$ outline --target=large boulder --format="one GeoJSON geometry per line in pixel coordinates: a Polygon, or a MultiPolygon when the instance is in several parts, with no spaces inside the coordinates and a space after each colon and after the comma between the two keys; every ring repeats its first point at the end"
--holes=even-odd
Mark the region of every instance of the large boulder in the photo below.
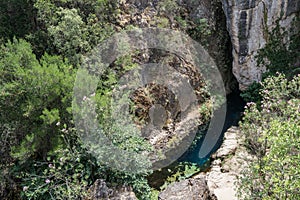
{"type": "Polygon", "coordinates": [[[100,179],[99,179],[95,181],[95,182],[90,188],[88,191],[88,196],[84,199],[87,200],[137,200],[137,199],[134,193],[130,187],[123,186],[113,187],[108,185],[104,180],[100,179]]]}
{"type": "Polygon", "coordinates": [[[192,178],[173,183],[169,185],[166,189],[159,194],[159,200],[191,200],[195,199],[200,200],[216,200],[216,197],[212,194],[211,194],[209,190],[204,176],[199,176],[196,178],[192,178]]]}

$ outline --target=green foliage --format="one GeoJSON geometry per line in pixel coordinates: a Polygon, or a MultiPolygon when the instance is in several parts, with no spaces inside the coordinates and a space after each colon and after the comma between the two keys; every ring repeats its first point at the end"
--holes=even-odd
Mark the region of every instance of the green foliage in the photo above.
{"type": "Polygon", "coordinates": [[[76,9],[59,9],[56,12],[59,20],[55,24],[55,22],[48,27],[48,31],[49,35],[53,38],[53,44],[57,49],[58,53],[64,55],[68,58],[75,63],[77,63],[79,58],[73,57],[79,52],[85,52],[89,50],[89,45],[87,40],[86,30],[85,24],[82,19],[78,14],[76,9]]]}
{"type": "MultiPolygon", "coordinates": [[[[37,160],[33,161],[29,160],[25,163],[20,165],[16,164],[13,170],[17,177],[22,180],[22,189],[21,196],[25,199],[79,199],[86,195],[88,187],[88,185],[92,184],[96,176],[102,173],[103,168],[97,166],[94,158],[78,147],[72,149],[68,144],[66,149],[59,148],[48,154],[47,159],[45,160],[37,160]]],[[[68,137],[64,137],[65,141],[68,142],[68,137]]]]}
{"type": "MultiPolygon", "coordinates": [[[[81,136],[86,139],[84,144],[93,152],[100,165],[105,165],[108,167],[112,167],[114,171],[124,171],[133,170],[133,173],[147,173],[149,169],[149,161],[146,155],[147,152],[151,151],[151,147],[140,134],[140,132],[132,123],[130,117],[124,116],[119,114],[122,108],[124,98],[128,100],[128,96],[123,97],[113,104],[112,103],[112,87],[116,83],[113,81],[105,85],[99,83],[99,87],[95,95],[85,96],[78,96],[74,102],[75,107],[79,106],[82,108],[75,113],[79,120],[88,118],[90,116],[89,111],[91,105],[96,107],[96,113],[97,122],[94,123],[99,123],[99,127],[94,130],[86,131],[80,131],[81,136]],[[81,98],[84,101],[81,103],[81,98]]],[[[84,74],[79,78],[83,80],[79,82],[84,84],[76,84],[76,90],[81,91],[87,91],[90,86],[83,81],[90,77],[84,74]]],[[[82,129],[89,129],[89,126],[85,126],[82,122],[82,129]]],[[[94,78],[90,76],[91,80],[94,78]]]]}
{"type": "Polygon", "coordinates": [[[152,189],[151,192],[150,200],[157,200],[159,196],[159,192],[160,193],[158,190],[152,189]]]}
{"type": "Polygon", "coordinates": [[[247,89],[248,90],[246,90],[241,93],[241,97],[245,100],[243,101],[250,102],[254,102],[259,104],[262,99],[262,97],[259,93],[259,92],[262,88],[261,84],[257,82],[255,82],[251,84],[247,89]]]}
{"type": "Polygon", "coordinates": [[[187,163],[183,162],[184,163],[180,163],[173,169],[168,169],[168,171],[170,174],[166,179],[165,183],[161,186],[161,190],[165,189],[168,185],[174,182],[182,180],[189,178],[194,175],[200,172],[201,170],[201,168],[196,164],[187,163]]]}
{"type": "Polygon", "coordinates": [[[131,173],[127,172],[115,171],[111,171],[111,169],[109,169],[105,172],[108,176],[107,179],[110,183],[114,183],[116,185],[123,185],[127,186],[128,185],[132,186],[134,192],[138,198],[138,199],[145,200],[149,200],[151,195],[151,188],[148,184],[146,177],[147,173],[145,174],[138,174],[134,172],[131,173]]]}
{"type": "Polygon", "coordinates": [[[244,199],[299,199],[300,175],[299,167],[300,159],[299,155],[300,151],[300,115],[299,111],[300,99],[300,74],[290,81],[287,80],[284,75],[279,74],[275,77],[270,77],[264,80],[260,93],[263,97],[259,111],[255,103],[249,103],[245,112],[245,116],[241,125],[241,129],[246,137],[245,141],[247,146],[255,156],[253,160],[240,178],[239,183],[240,187],[239,192],[240,197],[244,199]]]}
{"type": "Polygon", "coordinates": [[[42,156],[53,147],[59,144],[58,135],[60,127],[55,125],[57,123],[70,125],[71,114],[69,112],[74,78],[75,72],[72,67],[65,62],[58,56],[54,56],[44,55],[40,61],[36,59],[29,44],[23,40],[19,40],[14,39],[13,43],[9,42],[5,45],[1,45],[0,62],[1,81],[0,84],[0,121],[4,124],[9,124],[10,134],[19,138],[20,142],[24,138],[20,147],[15,147],[13,155],[21,159],[25,155],[38,154],[42,156]]]}
{"type": "MultiPolygon", "coordinates": [[[[263,75],[262,80],[270,76],[274,75],[278,72],[286,74],[287,77],[290,78],[299,73],[300,71],[299,61],[300,53],[300,35],[296,32],[292,30],[294,29],[289,30],[290,34],[289,41],[287,44],[287,30],[281,28],[278,20],[276,27],[271,31],[266,33],[268,37],[267,38],[267,43],[265,47],[259,50],[258,54],[256,57],[259,66],[266,67],[267,71],[263,75]]],[[[248,89],[241,94],[245,101],[250,102],[255,102],[259,104],[263,97],[258,93],[262,88],[260,83],[255,82],[247,88],[248,89]]],[[[299,18],[296,18],[292,24],[297,30],[297,23],[299,23],[299,18]]]]}
{"type": "MultiPolygon", "coordinates": [[[[117,13],[117,1],[99,0],[9,0],[0,2],[0,152],[0,198],[20,199],[19,193],[23,199],[82,199],[95,180],[101,178],[114,185],[131,185],[139,199],[158,199],[158,191],[151,190],[145,177],[149,175],[149,161],[144,153],[153,151],[147,142],[140,136],[137,128],[126,124],[130,118],[112,118],[111,113],[113,90],[117,87],[118,79],[128,71],[136,68],[131,55],[120,58],[115,62],[101,79],[96,92],[85,97],[87,105],[93,99],[96,103],[97,121],[109,139],[118,148],[138,155],[133,158],[111,153],[110,149],[94,143],[92,149],[100,152],[105,151],[111,160],[115,162],[134,161],[142,173],[131,173],[109,168],[107,161],[96,154],[88,154],[74,126],[71,103],[76,69],[81,63],[81,57],[114,32],[114,25],[117,13]],[[18,40],[13,37],[24,38],[18,40]]],[[[296,163],[299,163],[299,112],[296,108],[299,103],[299,80],[288,82],[281,76],[277,79],[267,79],[263,86],[268,92],[261,90],[257,85],[250,89],[250,93],[244,96],[250,100],[258,100],[251,94],[260,91],[263,98],[261,111],[251,106],[247,112],[242,126],[246,134],[248,147],[259,157],[248,173],[241,182],[250,184],[243,188],[250,196],[258,192],[259,198],[269,196],[283,199],[296,198],[295,193],[299,187],[299,171],[296,163]]],[[[193,22],[188,18],[187,13],[175,0],[163,0],[158,3],[160,17],[155,17],[153,26],[168,28],[173,25],[187,31],[193,38],[206,45],[212,33],[207,19],[199,19],[193,22]]],[[[289,48],[283,45],[284,38],[279,34],[280,30],[276,29],[270,35],[267,47],[261,51],[259,63],[266,65],[271,73],[278,71],[288,71],[299,55],[299,35],[292,36],[289,48]]],[[[164,187],[169,183],[187,178],[200,171],[199,166],[183,163],[169,171],[170,175],[164,187]]],[[[203,119],[207,122],[211,114],[210,106],[207,102],[200,109],[203,119]]],[[[295,74],[298,70],[293,68],[291,71],[295,74]]],[[[116,111],[121,111],[120,107],[114,107],[116,111]]],[[[124,103],[122,97],[119,102],[124,103]]],[[[203,136],[199,134],[197,139],[203,136]]]]}
{"type": "Polygon", "coordinates": [[[180,29],[185,30],[187,29],[189,24],[188,25],[188,21],[184,19],[184,18],[180,16],[176,16],[175,19],[178,23],[180,28],[180,29]]]}
{"type": "Polygon", "coordinates": [[[201,115],[202,124],[205,124],[209,122],[212,114],[212,106],[213,106],[210,100],[207,101],[201,105],[200,109],[199,110],[199,111],[201,115]]]}
{"type": "MultiPolygon", "coordinates": [[[[0,111],[0,150],[1,154],[0,163],[0,198],[17,199],[82,199],[88,188],[96,179],[101,178],[105,179],[114,185],[131,185],[139,199],[146,199],[157,198],[158,192],[152,192],[145,178],[149,173],[149,160],[143,153],[152,151],[151,147],[139,134],[139,130],[124,123],[129,119],[120,118],[116,120],[112,119],[110,110],[113,90],[117,85],[118,80],[124,73],[137,67],[130,54],[118,59],[101,79],[96,92],[85,98],[95,100],[99,123],[112,143],[120,149],[135,153],[133,160],[142,169],[142,173],[127,173],[113,169],[108,169],[107,161],[86,152],[74,127],[71,103],[76,69],[81,63],[81,57],[114,32],[114,23],[116,15],[116,1],[100,0],[36,0],[24,1],[9,0],[0,2],[0,111]]],[[[171,0],[159,1],[161,17],[157,18],[157,27],[169,27],[175,16],[181,10],[176,1],[171,0]]],[[[195,166],[188,167],[184,166],[178,178],[191,176],[197,170],[195,166]]],[[[110,158],[116,162],[124,162],[127,158],[120,155],[112,155],[108,149],[104,149],[110,158]]],[[[181,27],[187,28],[188,22],[182,17],[175,17],[181,27]]],[[[95,144],[94,149],[102,151],[100,144],[95,144]]],[[[207,108],[203,106],[203,113],[209,113],[207,108]]]]}
{"type": "Polygon", "coordinates": [[[269,74],[273,75],[277,72],[284,73],[288,75],[295,75],[290,73],[296,68],[297,68],[296,63],[299,62],[300,50],[300,36],[297,31],[299,24],[299,17],[296,17],[292,23],[291,23],[293,28],[289,29],[291,30],[286,30],[279,25],[279,20],[278,20],[275,28],[271,31],[267,33],[267,43],[265,47],[258,52],[257,60],[259,66],[263,66],[267,68],[269,74]],[[287,35],[291,36],[288,39],[287,35]],[[286,40],[289,39],[288,44],[286,40]]]}
{"type": "Polygon", "coordinates": [[[188,34],[194,39],[198,41],[203,45],[205,46],[208,44],[208,40],[207,40],[210,35],[211,35],[211,31],[209,26],[208,21],[206,18],[203,18],[195,20],[188,30],[188,34]]]}
{"type": "Polygon", "coordinates": [[[103,0],[104,1],[79,1],[75,0],[67,1],[51,1],[37,0],[34,5],[37,10],[37,18],[41,28],[34,33],[26,37],[33,43],[33,47],[36,53],[45,52],[52,54],[59,54],[68,59],[75,66],[81,63],[81,56],[90,50],[113,32],[111,25],[107,21],[106,14],[111,12],[113,10],[107,5],[111,5],[114,3],[103,0]],[[41,46],[41,41],[45,42],[45,46],[41,46]]]}
{"type": "Polygon", "coordinates": [[[155,17],[156,26],[159,28],[168,28],[170,27],[170,23],[168,18],[164,17],[155,17]]]}
{"type": "Polygon", "coordinates": [[[176,0],[162,0],[164,1],[159,1],[158,5],[159,9],[159,11],[160,13],[165,15],[168,16],[174,16],[176,12],[178,12],[180,9],[179,5],[177,4],[176,0]]]}
{"type": "Polygon", "coordinates": [[[109,174],[107,181],[118,185],[130,185],[139,199],[149,199],[151,189],[147,183],[145,176],[147,176],[149,172],[149,162],[147,156],[143,153],[151,150],[151,146],[141,137],[138,130],[132,125],[127,123],[130,119],[123,116],[118,116],[118,113],[123,110],[117,106],[124,105],[129,98],[126,95],[121,97],[117,102],[113,102],[113,89],[118,87],[117,79],[127,71],[136,68],[137,65],[132,62],[131,56],[125,56],[117,60],[102,76],[101,81],[98,83],[96,92],[92,92],[91,82],[96,84],[94,76],[89,76],[87,72],[83,70],[81,74],[77,76],[78,84],[76,84],[76,91],[90,91],[88,96],[83,96],[87,94],[78,94],[73,103],[74,107],[81,106],[81,110],[75,110],[77,116],[84,118],[86,114],[89,115],[90,105],[95,105],[96,117],[99,124],[100,130],[91,131],[88,136],[84,132],[80,132],[82,137],[89,137],[94,138],[83,143],[93,154],[97,160],[97,164],[100,166],[104,166],[110,169],[105,173],[109,174]],[[135,170],[130,173],[126,171],[132,167],[133,165],[135,170]],[[111,142],[111,145],[107,145],[106,138],[111,142]],[[105,135],[99,136],[99,132],[105,135]],[[127,153],[122,153],[124,149],[127,153]]]}
{"type": "Polygon", "coordinates": [[[33,1],[31,0],[1,0],[0,3],[0,38],[11,39],[15,36],[18,37],[23,37],[27,34],[31,32],[35,29],[35,11],[33,7],[33,1]]]}

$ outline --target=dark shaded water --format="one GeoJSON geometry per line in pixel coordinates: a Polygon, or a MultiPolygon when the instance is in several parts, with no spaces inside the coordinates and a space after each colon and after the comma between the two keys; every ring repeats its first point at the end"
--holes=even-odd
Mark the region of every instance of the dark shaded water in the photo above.
{"type": "Polygon", "coordinates": [[[195,163],[201,166],[209,159],[210,155],[216,151],[220,146],[222,144],[224,133],[232,126],[237,126],[240,119],[244,110],[245,103],[241,97],[240,96],[238,92],[234,92],[228,95],[227,96],[227,109],[225,121],[222,129],[222,133],[216,144],[212,149],[210,153],[204,158],[200,158],[199,155],[199,151],[203,142],[204,137],[201,138],[197,143],[194,148],[189,150],[181,156],[178,160],[180,162],[188,162],[195,163]]]}
{"type": "MultiPolygon", "coordinates": [[[[194,163],[198,165],[205,170],[208,166],[208,161],[210,156],[219,148],[222,143],[224,134],[231,126],[237,126],[240,119],[241,119],[245,104],[237,91],[227,95],[227,110],[224,124],[222,129],[222,133],[216,144],[212,149],[210,153],[204,158],[199,158],[199,151],[202,145],[204,137],[201,138],[192,149],[190,149],[186,152],[175,162],[169,166],[162,169],[158,171],[156,171],[147,178],[149,183],[151,187],[158,189],[163,185],[167,177],[171,175],[170,169],[175,169],[179,162],[185,162],[194,163]]],[[[201,133],[205,135],[205,132],[201,133]]]]}

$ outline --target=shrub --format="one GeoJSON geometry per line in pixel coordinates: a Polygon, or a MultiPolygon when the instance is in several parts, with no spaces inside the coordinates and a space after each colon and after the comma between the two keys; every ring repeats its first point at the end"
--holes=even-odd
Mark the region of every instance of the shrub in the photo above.
{"type": "Polygon", "coordinates": [[[300,186],[300,171],[299,167],[300,159],[300,81],[300,74],[290,81],[287,80],[284,75],[277,74],[277,76],[267,78],[262,84],[262,88],[260,92],[263,98],[260,111],[255,103],[248,103],[244,118],[241,124],[241,131],[245,134],[246,138],[245,143],[254,155],[254,160],[250,163],[249,168],[245,170],[239,180],[239,196],[243,199],[300,199],[300,194],[299,190],[300,186]]]}
{"type": "Polygon", "coordinates": [[[1,123],[0,128],[10,130],[10,136],[18,138],[18,142],[9,146],[14,146],[13,151],[14,158],[23,159],[29,157],[33,154],[43,156],[54,147],[60,144],[59,137],[60,134],[59,129],[63,125],[71,126],[70,120],[71,116],[70,111],[73,83],[75,74],[75,70],[58,56],[54,56],[44,55],[40,61],[37,60],[32,52],[30,44],[22,40],[14,39],[13,43],[9,42],[5,45],[1,45],[0,60],[0,111],[1,109],[0,119],[1,123]],[[1,125],[6,123],[6,127],[1,125]],[[60,126],[55,125],[59,122],[60,126]]]}
{"type": "MultiPolygon", "coordinates": [[[[258,65],[266,68],[266,72],[263,74],[262,79],[263,80],[268,77],[275,75],[277,72],[284,73],[289,80],[294,76],[298,74],[300,69],[299,67],[300,45],[300,36],[297,31],[297,27],[299,23],[299,17],[296,17],[292,23],[291,27],[288,31],[280,27],[278,20],[276,26],[272,31],[266,30],[267,40],[266,46],[258,51],[258,55],[256,57],[258,65]],[[289,38],[286,36],[289,35],[289,38]]],[[[263,97],[258,93],[261,89],[261,84],[255,82],[247,88],[248,89],[241,94],[245,101],[250,102],[255,102],[259,104],[263,97]]]]}
{"type": "Polygon", "coordinates": [[[36,161],[29,161],[24,165],[16,165],[15,169],[18,176],[22,181],[22,190],[21,194],[24,199],[79,199],[87,194],[88,186],[92,184],[97,173],[101,168],[96,165],[95,159],[88,154],[86,154],[84,150],[67,148],[65,149],[58,149],[48,155],[47,160],[36,161]]]}

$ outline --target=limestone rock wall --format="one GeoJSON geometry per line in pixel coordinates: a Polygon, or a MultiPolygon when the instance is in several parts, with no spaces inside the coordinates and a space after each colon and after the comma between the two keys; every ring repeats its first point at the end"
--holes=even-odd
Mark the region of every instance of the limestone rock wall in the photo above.
{"type": "Polygon", "coordinates": [[[227,28],[231,37],[231,40],[233,47],[232,53],[233,57],[233,73],[238,80],[240,89],[243,90],[247,88],[252,82],[261,80],[261,76],[265,69],[257,67],[257,65],[255,57],[259,49],[264,47],[267,41],[267,32],[273,29],[278,19],[281,27],[289,29],[292,21],[300,10],[300,0],[222,0],[224,10],[227,20],[227,28]]]}
{"type": "Polygon", "coordinates": [[[223,12],[222,8],[222,4],[220,0],[200,0],[196,1],[188,0],[178,0],[178,2],[185,2],[187,6],[190,13],[191,18],[196,21],[200,19],[206,19],[211,33],[206,40],[208,44],[204,45],[206,49],[215,61],[219,69],[222,76],[227,94],[231,93],[233,91],[237,88],[237,82],[232,72],[231,64],[232,60],[232,57],[230,52],[232,48],[230,39],[226,26],[227,18],[223,12]]]}

